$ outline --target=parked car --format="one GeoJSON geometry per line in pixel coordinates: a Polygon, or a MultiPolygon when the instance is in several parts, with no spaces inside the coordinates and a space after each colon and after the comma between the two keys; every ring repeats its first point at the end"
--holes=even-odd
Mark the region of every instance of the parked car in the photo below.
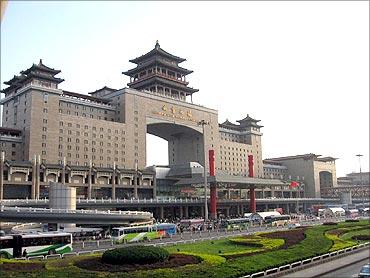
{"type": "Polygon", "coordinates": [[[370,264],[367,264],[362,267],[358,276],[360,278],[369,278],[370,276],[370,264]]]}

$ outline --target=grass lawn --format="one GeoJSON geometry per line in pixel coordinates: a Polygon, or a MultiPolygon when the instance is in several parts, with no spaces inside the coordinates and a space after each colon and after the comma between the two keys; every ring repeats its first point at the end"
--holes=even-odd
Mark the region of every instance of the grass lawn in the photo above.
{"type": "Polygon", "coordinates": [[[218,255],[223,254],[245,252],[251,252],[260,250],[261,248],[242,245],[240,244],[236,244],[232,242],[228,239],[223,239],[219,240],[210,240],[189,244],[179,244],[175,246],[165,248],[170,252],[184,252],[200,254],[218,255]],[[218,252],[221,251],[221,253],[218,252]]]}
{"type": "MultiPolygon", "coordinates": [[[[165,268],[161,269],[114,273],[86,271],[79,268],[74,265],[75,261],[86,258],[88,256],[83,256],[53,261],[39,262],[43,265],[42,269],[31,270],[27,272],[23,271],[21,266],[18,271],[16,266],[5,271],[1,271],[2,265],[8,263],[21,264],[13,260],[4,261],[0,260],[0,270],[3,277],[109,277],[111,278],[120,277],[183,278],[201,278],[205,277],[224,278],[234,278],[275,267],[296,261],[319,255],[327,252],[334,247],[342,245],[352,244],[351,236],[365,233],[369,233],[370,224],[368,220],[354,223],[342,223],[335,225],[321,225],[308,228],[304,231],[305,238],[284,249],[272,249],[282,242],[277,241],[266,243],[262,243],[262,246],[250,246],[243,244],[245,240],[233,240],[226,239],[200,242],[191,244],[180,244],[166,248],[168,250],[174,253],[178,252],[191,253],[198,256],[203,260],[201,263],[188,265],[175,268],[165,268]],[[268,252],[228,259],[221,256],[229,253],[252,252],[266,248],[269,246],[271,248],[268,252]],[[330,230],[345,230],[345,233],[338,233],[334,232],[328,237],[326,236],[330,230]],[[335,235],[335,239],[329,238],[335,235]],[[220,249],[223,253],[218,253],[220,249]]],[[[257,235],[251,238],[251,242],[261,244],[260,236],[257,235]]],[[[280,240],[275,237],[270,240],[280,240]]]]}

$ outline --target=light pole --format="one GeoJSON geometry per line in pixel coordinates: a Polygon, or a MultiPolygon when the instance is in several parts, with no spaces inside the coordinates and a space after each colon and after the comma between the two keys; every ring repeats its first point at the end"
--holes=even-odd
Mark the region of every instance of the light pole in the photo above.
{"type": "Polygon", "coordinates": [[[355,155],[359,158],[359,166],[360,180],[360,185],[362,185],[362,177],[361,162],[361,157],[364,155],[360,154],[355,155]]]}
{"type": "Polygon", "coordinates": [[[204,196],[205,200],[204,207],[204,221],[207,222],[208,220],[208,212],[207,193],[207,180],[206,161],[207,157],[206,153],[206,149],[205,130],[205,125],[209,125],[209,122],[205,121],[206,120],[202,120],[198,122],[199,123],[197,124],[202,126],[203,136],[203,147],[204,155],[203,153],[204,159],[204,196]]]}
{"type": "MultiPolygon", "coordinates": [[[[359,158],[359,165],[360,181],[360,185],[361,187],[363,183],[362,181],[362,177],[361,162],[361,157],[364,155],[360,154],[355,155],[359,158]]],[[[363,208],[364,206],[364,195],[362,200],[363,202],[363,208]]],[[[361,189],[359,192],[361,192],[362,188],[361,189]]]]}

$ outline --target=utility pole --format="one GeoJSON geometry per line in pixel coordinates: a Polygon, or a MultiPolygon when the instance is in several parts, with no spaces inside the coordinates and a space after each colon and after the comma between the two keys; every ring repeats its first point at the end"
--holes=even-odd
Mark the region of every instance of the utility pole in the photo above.
{"type": "Polygon", "coordinates": [[[206,162],[207,158],[205,134],[205,125],[209,125],[209,122],[205,121],[206,120],[202,120],[198,122],[199,127],[200,125],[202,126],[203,136],[203,146],[204,164],[204,196],[205,200],[204,207],[204,218],[205,224],[208,220],[208,211],[207,192],[207,179],[206,162]]]}
{"type": "MultiPolygon", "coordinates": [[[[362,154],[358,154],[356,155],[359,159],[359,165],[360,181],[360,186],[362,187],[363,183],[362,176],[361,161],[361,157],[363,156],[362,154]]],[[[363,208],[364,206],[364,196],[362,196],[363,198],[362,197],[363,204],[363,208]]],[[[362,189],[362,188],[361,188],[360,193],[362,189]]]]}

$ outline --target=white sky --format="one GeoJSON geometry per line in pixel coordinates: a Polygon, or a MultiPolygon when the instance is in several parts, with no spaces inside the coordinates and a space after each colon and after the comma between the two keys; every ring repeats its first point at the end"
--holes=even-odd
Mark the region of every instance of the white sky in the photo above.
{"type": "MultiPolygon", "coordinates": [[[[150,51],[158,39],[162,48],[173,54],[188,59],[181,66],[195,71],[188,78],[191,87],[201,89],[194,95],[193,102],[219,110],[219,123],[227,118],[233,122],[248,115],[261,120],[263,135],[263,158],[311,153],[337,157],[337,175],[341,176],[354,171],[360,171],[356,154],[360,153],[364,155],[361,161],[362,171],[369,171],[369,2],[320,1],[254,2],[88,2],[32,2],[10,1],[1,24],[1,82],[6,81],[42,58],[46,65],[63,70],[59,77],[66,79],[59,88],[80,93],[93,91],[106,85],[118,89],[126,86],[128,78],[120,73],[135,66],[127,61],[150,51]]],[[[165,164],[167,160],[167,149],[165,141],[149,136],[148,149],[148,164],[165,164]]]]}

